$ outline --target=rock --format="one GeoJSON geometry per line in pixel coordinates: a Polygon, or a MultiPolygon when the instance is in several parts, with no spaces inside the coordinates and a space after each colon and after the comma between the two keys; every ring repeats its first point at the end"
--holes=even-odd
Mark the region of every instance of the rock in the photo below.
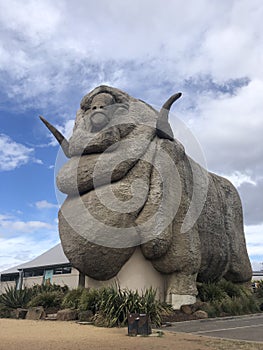
{"type": "Polygon", "coordinates": [[[71,309],[62,309],[64,310],[59,310],[57,313],[57,320],[62,321],[69,321],[76,320],[78,316],[77,310],[71,309]]]}
{"type": "Polygon", "coordinates": [[[15,310],[15,318],[20,319],[25,319],[28,311],[28,309],[19,308],[15,310]]]}
{"type": "Polygon", "coordinates": [[[203,302],[199,300],[197,302],[192,305],[191,304],[192,313],[193,313],[198,310],[200,309],[204,309],[202,308],[208,304],[205,302],[203,302]]]}
{"type": "Polygon", "coordinates": [[[29,308],[27,313],[26,315],[26,319],[31,320],[37,320],[44,319],[46,316],[44,308],[41,306],[37,306],[39,307],[33,307],[29,308]]]}
{"type": "Polygon", "coordinates": [[[200,319],[204,319],[208,318],[208,316],[207,312],[206,312],[202,310],[199,310],[195,311],[193,315],[200,319]]]}
{"type": "Polygon", "coordinates": [[[78,318],[80,322],[91,322],[93,317],[94,316],[92,311],[90,310],[86,310],[88,311],[82,311],[78,313],[78,318]]]}
{"type": "Polygon", "coordinates": [[[192,313],[192,309],[190,305],[182,305],[181,307],[181,311],[186,314],[189,315],[193,314],[192,313]]]}

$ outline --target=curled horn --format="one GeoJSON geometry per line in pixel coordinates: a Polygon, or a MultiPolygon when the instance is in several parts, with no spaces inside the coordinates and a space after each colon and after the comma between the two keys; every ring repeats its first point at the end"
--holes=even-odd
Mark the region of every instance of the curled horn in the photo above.
{"type": "Polygon", "coordinates": [[[45,125],[54,136],[60,145],[66,157],[70,158],[69,151],[69,144],[66,138],[52,125],[45,119],[41,116],[40,117],[41,120],[45,125]]]}
{"type": "Polygon", "coordinates": [[[168,117],[170,109],[172,105],[175,101],[181,97],[182,93],[180,92],[171,96],[163,105],[159,113],[159,117],[158,118],[156,127],[157,131],[157,135],[161,138],[169,139],[170,140],[174,140],[174,138],[172,130],[170,125],[168,121],[168,117]]]}

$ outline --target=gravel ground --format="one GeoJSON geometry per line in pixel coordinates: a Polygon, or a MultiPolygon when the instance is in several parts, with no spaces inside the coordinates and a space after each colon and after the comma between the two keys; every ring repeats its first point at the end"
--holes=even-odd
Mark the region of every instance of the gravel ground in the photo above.
{"type": "Polygon", "coordinates": [[[153,336],[149,337],[127,337],[127,328],[100,328],[89,325],[81,325],[74,322],[48,321],[15,320],[11,319],[0,319],[0,350],[79,350],[115,349],[120,350],[138,349],[142,350],[149,349],[158,350],[162,349],[177,350],[263,350],[263,344],[234,341],[219,340],[206,337],[182,333],[173,333],[164,331],[164,335],[160,337],[153,336]]]}

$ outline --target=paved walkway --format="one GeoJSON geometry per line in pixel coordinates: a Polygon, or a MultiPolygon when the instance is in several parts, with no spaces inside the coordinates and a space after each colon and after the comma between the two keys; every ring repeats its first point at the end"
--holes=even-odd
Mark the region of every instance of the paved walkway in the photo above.
{"type": "Polygon", "coordinates": [[[210,319],[200,320],[181,322],[176,322],[172,324],[172,327],[167,327],[166,331],[182,332],[222,338],[243,340],[259,342],[263,342],[263,314],[255,314],[253,315],[241,316],[210,319]]]}

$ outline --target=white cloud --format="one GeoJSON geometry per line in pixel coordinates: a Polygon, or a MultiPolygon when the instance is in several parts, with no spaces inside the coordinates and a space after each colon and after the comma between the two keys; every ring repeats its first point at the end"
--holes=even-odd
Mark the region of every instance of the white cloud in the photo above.
{"type": "Polygon", "coordinates": [[[240,171],[236,171],[229,175],[223,174],[221,175],[225,177],[232,182],[234,186],[238,188],[239,187],[243,184],[245,183],[250,184],[254,186],[258,185],[257,184],[251,177],[249,174],[238,172],[240,171]]]}
{"type": "MultiPolygon", "coordinates": [[[[62,134],[66,139],[69,139],[72,134],[73,129],[74,125],[74,120],[72,119],[69,120],[64,122],[64,125],[55,125],[55,126],[62,134]]],[[[57,141],[51,133],[49,131],[49,137],[51,140],[50,144],[48,145],[57,146],[58,144],[58,142],[57,141]]]]}
{"type": "Polygon", "coordinates": [[[0,262],[0,271],[4,270],[30,260],[42,253],[56,244],[59,240],[57,229],[57,225],[46,223],[48,222],[36,221],[21,221],[11,215],[0,214],[0,245],[1,249],[0,262]]]}
{"type": "Polygon", "coordinates": [[[263,259],[263,253],[262,255],[263,249],[263,223],[260,224],[256,225],[246,225],[245,227],[246,241],[247,245],[248,253],[251,256],[262,256],[263,259]]]}
{"type": "Polygon", "coordinates": [[[5,81],[9,96],[19,96],[23,99],[28,99],[33,96],[39,98],[38,102],[44,104],[56,101],[61,104],[63,93],[65,104],[69,93],[73,94],[76,86],[86,92],[96,85],[102,83],[117,84],[122,88],[128,86],[140,90],[139,84],[145,84],[150,91],[153,83],[158,85],[161,93],[160,81],[176,83],[190,77],[203,75],[210,75],[217,81],[233,78],[262,76],[258,68],[262,66],[263,48],[259,43],[263,35],[262,26],[263,6],[260,0],[221,1],[216,3],[205,0],[196,1],[192,0],[182,3],[178,6],[177,2],[163,2],[159,0],[128,0],[124,2],[120,0],[93,2],[80,0],[77,7],[73,0],[55,2],[47,1],[27,1],[22,5],[18,1],[10,0],[8,4],[2,1],[0,7],[2,27],[2,38],[1,67],[11,78],[9,83],[5,81]],[[139,78],[144,75],[148,76],[145,81],[139,78]]]}
{"type": "Polygon", "coordinates": [[[30,260],[52,247],[59,242],[58,230],[57,229],[57,225],[53,220],[51,223],[42,221],[35,220],[21,221],[15,216],[8,214],[0,214],[0,272],[6,269],[30,260]]]}
{"type": "Polygon", "coordinates": [[[38,221],[30,221],[26,222],[20,221],[15,221],[17,222],[9,223],[2,223],[4,229],[6,227],[14,231],[25,232],[33,232],[43,228],[47,228],[49,229],[53,227],[49,224],[44,222],[38,221]]]}
{"type": "Polygon", "coordinates": [[[254,271],[263,271],[263,261],[261,262],[257,261],[253,260],[255,261],[252,260],[251,262],[253,270],[254,271]]]}
{"type": "MultiPolygon", "coordinates": [[[[85,1],[62,0],[58,2],[49,0],[0,1],[1,46],[0,51],[0,78],[1,94],[6,94],[13,108],[25,108],[32,106],[54,112],[54,119],[47,118],[68,137],[73,125],[72,117],[78,108],[79,98],[101,82],[113,85],[149,102],[157,104],[182,87],[184,96],[180,101],[182,118],[191,122],[190,126],[203,148],[207,158],[209,169],[228,176],[240,188],[250,184],[254,191],[262,191],[262,186],[254,187],[263,171],[263,153],[262,145],[263,123],[262,115],[263,105],[263,44],[263,5],[261,0],[225,0],[216,2],[188,0],[179,4],[175,1],[145,0],[85,1]],[[236,79],[244,78],[243,87],[238,87],[236,79]],[[63,115],[58,119],[58,110],[63,115]]],[[[33,149],[19,144],[4,135],[0,139],[0,170],[10,170],[32,161],[42,164],[40,160],[33,160],[33,149]]],[[[253,234],[249,225],[247,235],[251,254],[263,252],[258,232],[253,234]]],[[[6,219],[12,228],[34,230],[42,223],[6,219]]],[[[260,220],[261,211],[257,210],[257,224],[260,220]]],[[[251,210],[260,206],[251,202],[251,210]]],[[[258,193],[258,203],[263,197],[258,193]]],[[[53,138],[51,144],[57,144],[53,138]]]]}
{"type": "Polygon", "coordinates": [[[243,205],[245,221],[246,225],[260,225],[263,221],[263,203],[262,199],[263,193],[263,180],[259,177],[253,178],[258,183],[254,184],[244,182],[238,189],[240,193],[243,205]]]}
{"type": "Polygon", "coordinates": [[[40,240],[31,236],[21,236],[9,238],[0,238],[1,253],[0,260],[0,272],[15,266],[31,260],[44,252],[52,247],[59,242],[58,236],[54,234],[53,235],[49,235],[44,239],[40,240]]]}
{"type": "Polygon", "coordinates": [[[0,170],[4,171],[8,170],[12,170],[25,164],[28,163],[31,158],[33,153],[33,149],[25,146],[14,141],[9,137],[7,135],[1,134],[0,135],[0,170]]]}
{"type": "Polygon", "coordinates": [[[23,2],[23,4],[18,0],[11,0],[7,3],[6,1],[1,1],[0,7],[1,11],[4,15],[1,18],[3,24],[10,30],[16,32],[19,27],[20,33],[26,37],[35,41],[41,40],[42,38],[45,39],[51,35],[54,30],[59,24],[60,16],[58,12],[60,8],[52,5],[53,2],[48,0],[35,2],[34,0],[28,0],[23,2]]]}
{"type": "Polygon", "coordinates": [[[256,43],[262,42],[263,35],[262,30],[262,22],[261,20],[263,13],[262,1],[256,1],[252,2],[243,0],[236,2],[229,1],[228,12],[212,26],[208,29],[203,42],[200,48],[200,52],[195,63],[199,62],[199,66],[202,70],[213,74],[214,78],[221,81],[230,77],[234,78],[242,76],[249,76],[253,78],[256,76],[262,76],[262,70],[258,72],[258,68],[262,62],[262,47],[256,43]]]}
{"type": "Polygon", "coordinates": [[[263,120],[262,115],[263,105],[263,101],[261,97],[263,94],[263,80],[253,80],[246,86],[239,89],[237,93],[233,95],[205,96],[201,96],[198,102],[198,108],[194,113],[189,114],[192,130],[200,142],[206,154],[208,165],[211,169],[219,170],[223,173],[228,173],[234,170],[245,174],[249,168],[263,167],[263,150],[261,143],[263,132],[263,120]]]}
{"type": "Polygon", "coordinates": [[[0,171],[6,171],[13,170],[17,168],[30,162],[31,161],[37,164],[43,164],[43,162],[39,159],[34,158],[33,154],[35,149],[26,147],[22,144],[18,143],[13,140],[8,136],[4,134],[0,134],[0,171]]]}
{"type": "Polygon", "coordinates": [[[49,203],[48,201],[44,200],[40,201],[37,201],[35,204],[38,209],[45,209],[57,208],[60,206],[57,204],[49,203]]]}
{"type": "Polygon", "coordinates": [[[68,139],[69,139],[72,134],[73,129],[74,125],[74,121],[76,120],[72,119],[67,121],[62,129],[62,132],[64,136],[68,139]]]}
{"type": "Polygon", "coordinates": [[[0,222],[7,220],[13,219],[12,218],[12,216],[11,215],[1,214],[0,215],[0,222]]]}
{"type": "Polygon", "coordinates": [[[28,234],[37,232],[42,233],[43,231],[52,230],[56,231],[58,229],[53,225],[49,223],[35,220],[36,221],[22,221],[17,219],[17,218],[7,215],[1,215],[0,218],[0,236],[16,235],[16,236],[20,234],[28,234]]]}
{"type": "Polygon", "coordinates": [[[39,159],[33,159],[33,162],[37,164],[43,165],[43,161],[39,159]]]}

